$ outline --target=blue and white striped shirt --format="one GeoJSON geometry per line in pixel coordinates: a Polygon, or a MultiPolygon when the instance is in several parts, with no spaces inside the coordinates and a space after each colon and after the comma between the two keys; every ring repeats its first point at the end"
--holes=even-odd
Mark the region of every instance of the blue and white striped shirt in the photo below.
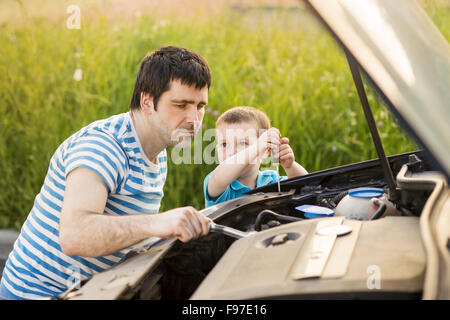
{"type": "Polygon", "coordinates": [[[24,224],[4,269],[0,286],[10,295],[18,299],[36,299],[60,294],[77,281],[83,280],[116,264],[131,248],[127,248],[111,255],[93,258],[89,257],[69,256],[62,252],[59,242],[59,222],[67,174],[78,167],[86,167],[96,172],[105,182],[109,190],[104,213],[114,215],[149,213],[157,213],[159,209],[167,173],[167,155],[164,149],[158,156],[158,164],[151,162],[144,154],[129,113],[129,112],[94,122],[74,134],[63,142],[52,157],[44,183],[24,224]]]}

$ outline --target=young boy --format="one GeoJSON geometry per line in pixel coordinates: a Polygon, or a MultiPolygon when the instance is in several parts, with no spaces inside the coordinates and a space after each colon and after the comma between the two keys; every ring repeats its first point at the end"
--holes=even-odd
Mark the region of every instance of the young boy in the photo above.
{"type": "Polygon", "coordinates": [[[232,199],[244,196],[243,192],[278,181],[277,172],[272,170],[258,171],[262,161],[271,153],[275,158],[279,158],[280,165],[285,169],[288,177],[284,176],[279,180],[309,174],[301,165],[296,162],[294,154],[290,146],[288,138],[281,138],[279,130],[270,126],[270,121],[265,113],[253,107],[243,106],[230,109],[221,115],[216,123],[216,150],[218,154],[219,164],[211,173],[207,175],[204,181],[205,207],[208,207],[232,199]]]}

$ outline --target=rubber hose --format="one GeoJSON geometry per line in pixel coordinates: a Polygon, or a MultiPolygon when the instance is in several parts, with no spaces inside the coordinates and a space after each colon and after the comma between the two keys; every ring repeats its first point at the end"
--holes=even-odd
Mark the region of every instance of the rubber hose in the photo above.
{"type": "Polygon", "coordinates": [[[270,216],[280,221],[290,222],[294,222],[304,220],[304,219],[296,217],[287,216],[278,214],[272,211],[272,210],[267,209],[262,211],[258,214],[258,215],[255,222],[255,231],[261,231],[261,226],[263,223],[264,219],[270,216]]]}
{"type": "Polygon", "coordinates": [[[373,198],[372,201],[374,203],[379,206],[379,207],[375,213],[372,219],[370,220],[374,220],[380,218],[386,210],[387,207],[385,203],[384,203],[380,200],[376,198],[373,198]]]}

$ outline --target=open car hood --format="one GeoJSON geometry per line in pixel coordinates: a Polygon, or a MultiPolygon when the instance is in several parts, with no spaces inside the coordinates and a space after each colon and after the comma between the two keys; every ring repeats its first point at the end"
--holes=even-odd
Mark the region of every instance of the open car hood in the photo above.
{"type": "Polygon", "coordinates": [[[417,2],[409,0],[308,0],[310,5],[340,43],[355,59],[401,124],[434,159],[448,179],[450,175],[450,124],[450,46],[431,21],[417,2]]]}

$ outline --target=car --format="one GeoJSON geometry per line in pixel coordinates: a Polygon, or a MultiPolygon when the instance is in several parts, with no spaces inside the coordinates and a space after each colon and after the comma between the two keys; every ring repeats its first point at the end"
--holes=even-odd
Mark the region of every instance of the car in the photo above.
{"type": "Polygon", "coordinates": [[[409,0],[370,0],[362,1],[340,0],[308,0],[308,6],[331,33],[345,52],[376,150],[379,158],[320,171],[282,181],[279,190],[276,183],[252,190],[246,196],[203,209],[203,213],[212,219],[211,232],[206,236],[184,244],[176,239],[152,239],[134,249],[115,266],[73,286],[55,299],[172,299],[176,300],[219,299],[450,299],[450,195],[448,184],[450,173],[450,47],[417,2],[409,0]],[[421,150],[386,157],[365,92],[362,73],[401,125],[420,144],[421,150]]]}

